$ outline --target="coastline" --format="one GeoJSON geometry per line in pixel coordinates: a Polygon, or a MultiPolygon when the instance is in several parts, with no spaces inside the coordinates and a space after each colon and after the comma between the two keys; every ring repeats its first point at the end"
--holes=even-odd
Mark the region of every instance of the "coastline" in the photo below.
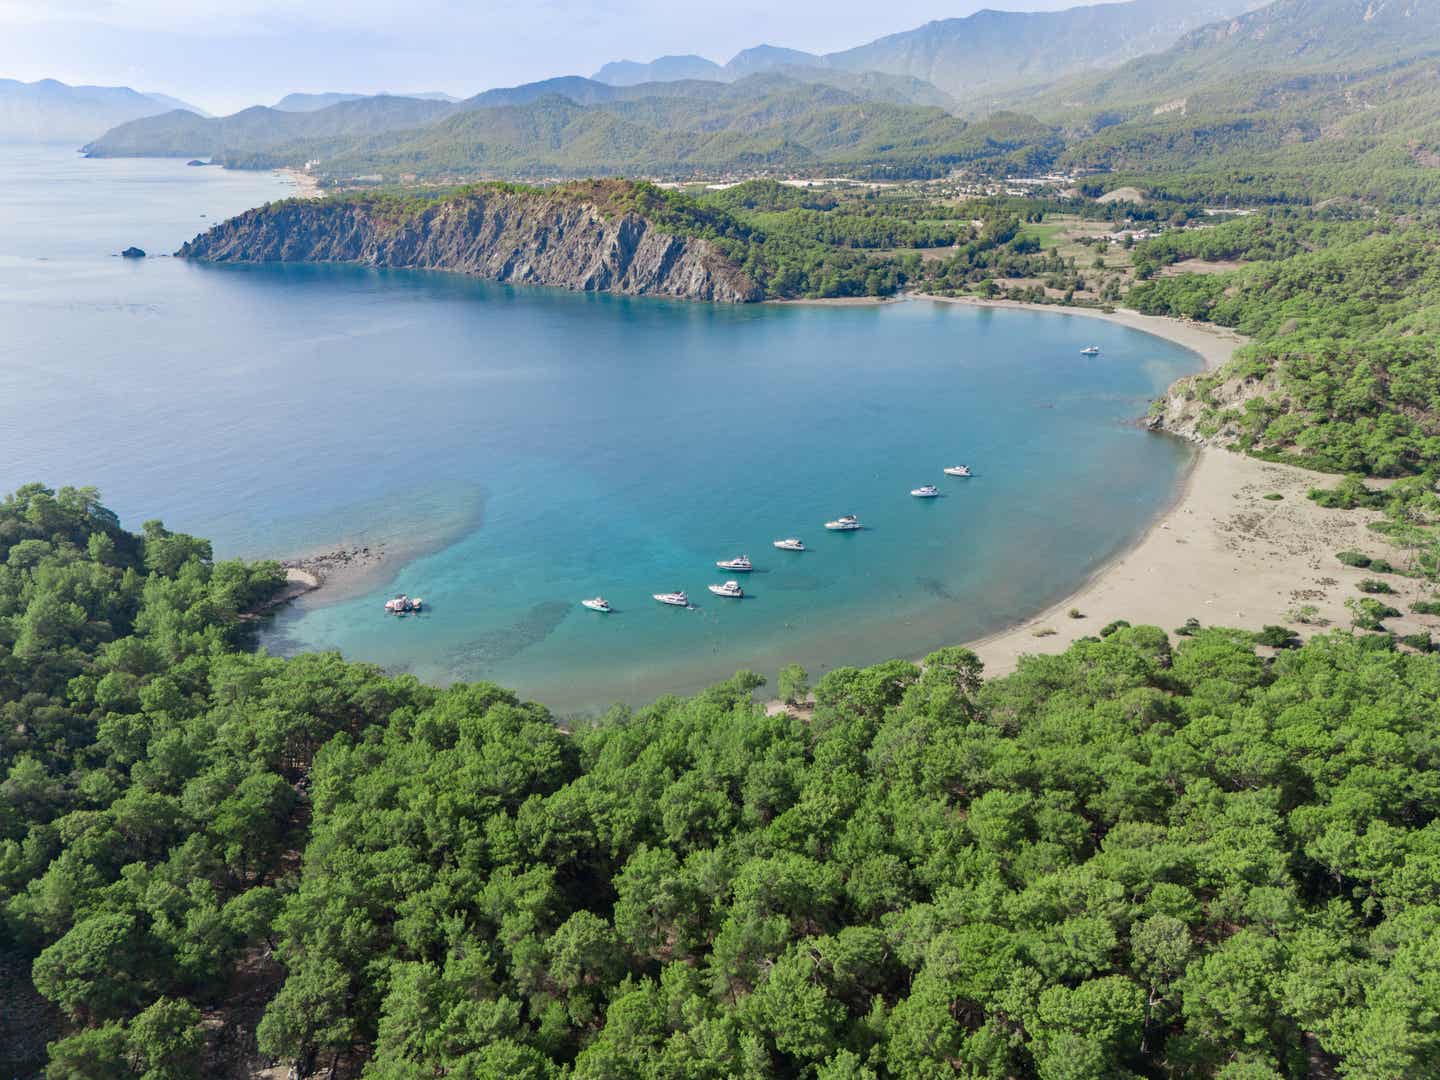
{"type": "Polygon", "coordinates": [[[1149,316],[1127,309],[1118,308],[1109,312],[1094,308],[1067,306],[965,296],[953,297],[922,293],[906,294],[915,299],[999,310],[1024,310],[1102,320],[1153,335],[1190,349],[1203,358],[1205,371],[1213,371],[1224,365],[1233,355],[1235,350],[1249,343],[1249,339],[1230,329],[1203,323],[1163,316],[1149,316]]]}
{"type": "Polygon", "coordinates": [[[275,174],[289,181],[294,185],[296,190],[291,197],[306,199],[319,199],[324,198],[324,194],[320,188],[318,179],[301,169],[290,167],[284,167],[274,170],[275,174]]]}
{"type": "MultiPolygon", "coordinates": [[[[1325,510],[1305,496],[1311,487],[1332,484],[1333,479],[1292,466],[1265,462],[1226,450],[1201,446],[1170,501],[1141,536],[1106,559],[1076,589],[1047,607],[989,635],[964,643],[979,654],[990,676],[1012,672],[1023,655],[1056,653],[1119,618],[1172,631],[1191,617],[1203,624],[1258,630],[1270,624],[1287,624],[1304,634],[1350,623],[1343,601],[1358,594],[1355,586],[1367,573],[1339,564],[1334,553],[1348,548],[1394,557],[1384,539],[1366,528],[1377,512],[1325,510]],[[1288,616],[1295,608],[1314,606],[1312,622],[1297,626],[1288,616]],[[1084,617],[1069,617],[1074,608],[1084,617]]],[[[1223,366],[1247,339],[1229,330],[1164,317],[1037,304],[911,294],[904,298],[996,308],[1008,307],[1105,320],[1176,343],[1196,353],[1206,371],[1223,366]]],[[[305,592],[304,605],[330,605],[374,590],[419,552],[394,549],[372,539],[368,547],[342,547],[287,561],[287,565],[314,573],[320,585],[305,592]]],[[[1410,633],[1413,617],[1406,616],[1394,629],[1410,633]]],[[[899,302],[897,300],[840,300],[842,304],[899,302]]],[[[1394,583],[1407,593],[1406,579],[1394,583]]]]}

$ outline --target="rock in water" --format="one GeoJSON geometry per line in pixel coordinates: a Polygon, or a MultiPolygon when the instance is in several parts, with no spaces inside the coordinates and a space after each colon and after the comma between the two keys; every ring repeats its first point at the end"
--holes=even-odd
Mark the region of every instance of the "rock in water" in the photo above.
{"type": "Polygon", "coordinates": [[[147,257],[144,250],[134,246],[125,248],[120,254],[123,258],[132,259],[138,259],[147,257]]]}

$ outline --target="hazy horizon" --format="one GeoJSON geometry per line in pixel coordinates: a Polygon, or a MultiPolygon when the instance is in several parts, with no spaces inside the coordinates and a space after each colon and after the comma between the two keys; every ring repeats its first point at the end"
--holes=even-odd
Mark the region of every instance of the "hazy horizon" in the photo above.
{"type": "Polygon", "coordinates": [[[485,89],[564,75],[589,75],[611,60],[649,61],[660,55],[694,53],[722,63],[742,49],[764,43],[820,53],[848,48],[934,20],[968,15],[983,8],[1037,11],[1079,6],[1096,0],[1014,0],[1010,2],[901,0],[883,7],[846,0],[794,0],[782,10],[744,0],[723,9],[699,9],[652,0],[532,0],[501,0],[467,8],[452,0],[415,0],[402,8],[386,0],[235,0],[225,4],[176,0],[0,0],[0,77],[32,81],[48,77],[72,84],[124,85],[145,92],[170,94],[218,114],[275,101],[289,92],[447,92],[462,98],[485,89]]]}

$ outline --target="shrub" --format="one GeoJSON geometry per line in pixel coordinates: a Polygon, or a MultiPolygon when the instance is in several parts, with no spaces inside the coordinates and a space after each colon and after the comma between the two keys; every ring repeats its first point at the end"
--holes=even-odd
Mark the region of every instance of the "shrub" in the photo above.
{"type": "Polygon", "coordinates": [[[1296,606],[1288,612],[1286,617],[1290,621],[1306,625],[1322,626],[1328,624],[1329,620],[1321,616],[1318,607],[1312,604],[1296,606]]]}
{"type": "Polygon", "coordinates": [[[1427,630],[1407,635],[1400,639],[1403,644],[1423,653],[1431,652],[1434,648],[1430,631],[1427,630]]]}
{"type": "Polygon", "coordinates": [[[1280,493],[1269,493],[1263,496],[1263,498],[1268,501],[1278,501],[1283,500],[1284,496],[1280,493]]]}
{"type": "Polygon", "coordinates": [[[1130,623],[1123,619],[1118,619],[1108,624],[1099,632],[1099,636],[1103,639],[1121,629],[1131,627],[1130,623]]]}
{"type": "Polygon", "coordinates": [[[1411,605],[1411,611],[1417,614],[1436,616],[1440,616],[1440,601],[1417,601],[1411,605]]]}
{"type": "Polygon", "coordinates": [[[1379,573],[1398,573],[1387,560],[1378,558],[1370,561],[1368,568],[1374,572],[1379,573]]]}
{"type": "Polygon", "coordinates": [[[1373,594],[1392,594],[1396,591],[1388,583],[1381,580],[1372,578],[1361,579],[1357,587],[1363,592],[1373,594]]]}
{"type": "Polygon", "coordinates": [[[1186,620],[1184,625],[1173,632],[1178,636],[1187,637],[1195,635],[1201,628],[1200,621],[1192,616],[1186,620]]]}
{"type": "Polygon", "coordinates": [[[1394,634],[1387,632],[1361,634],[1356,640],[1362,648],[1373,651],[1394,651],[1397,639],[1394,634]]]}
{"type": "Polygon", "coordinates": [[[1032,636],[1039,638],[1054,636],[1059,632],[1054,629],[1049,627],[1043,627],[1032,631],[1032,636]]]}
{"type": "Polygon", "coordinates": [[[1371,558],[1359,552],[1351,550],[1337,552],[1336,558],[1345,565],[1358,568],[1369,568],[1372,563],[1371,558]]]}
{"type": "Polygon", "coordinates": [[[1083,613],[1078,608],[1072,607],[1067,614],[1070,619],[1081,619],[1085,617],[1083,613]]]}
{"type": "Polygon", "coordinates": [[[1297,634],[1290,628],[1276,625],[1265,625],[1262,630],[1255,635],[1255,642],[1259,645],[1283,649],[1300,647],[1300,640],[1297,634]]]}

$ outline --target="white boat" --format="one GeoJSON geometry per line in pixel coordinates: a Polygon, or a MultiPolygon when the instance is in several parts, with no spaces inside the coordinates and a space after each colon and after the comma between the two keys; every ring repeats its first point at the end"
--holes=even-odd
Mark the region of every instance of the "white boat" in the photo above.
{"type": "Polygon", "coordinates": [[[939,493],[938,488],[932,485],[924,485],[910,491],[911,495],[918,498],[933,498],[938,497],[939,493]]]}
{"type": "Polygon", "coordinates": [[[973,474],[970,468],[965,465],[955,465],[957,466],[946,467],[943,471],[946,475],[956,477],[971,477],[973,474]]]}
{"type": "Polygon", "coordinates": [[[672,606],[689,607],[689,600],[686,594],[682,591],[677,591],[666,593],[653,594],[653,598],[660,603],[672,606]]]}
{"type": "Polygon", "coordinates": [[[423,607],[423,601],[418,598],[411,598],[404,594],[400,594],[384,603],[384,609],[388,614],[402,615],[413,613],[419,613],[423,607]]]}
{"type": "Polygon", "coordinates": [[[715,564],[718,568],[733,572],[750,572],[753,568],[751,561],[747,555],[742,555],[731,559],[719,561],[715,564]]]}
{"type": "Polygon", "coordinates": [[[773,542],[773,546],[778,549],[790,551],[802,552],[806,550],[805,544],[800,538],[793,538],[778,539],[773,542]]]}
{"type": "Polygon", "coordinates": [[[1091,345],[1079,351],[1081,355],[1088,356],[1096,356],[1100,354],[1101,350],[1099,346],[1095,345],[1091,345]]]}
{"type": "Polygon", "coordinates": [[[602,597],[594,597],[596,598],[582,600],[581,604],[588,609],[594,611],[608,614],[613,610],[607,601],[602,597]]]}
{"type": "Polygon", "coordinates": [[[833,531],[852,531],[861,529],[863,527],[856,516],[852,515],[844,515],[833,521],[825,522],[825,529],[833,531]]]}
{"type": "Polygon", "coordinates": [[[721,584],[713,584],[708,586],[709,591],[718,596],[730,598],[743,598],[744,595],[743,590],[737,581],[732,580],[721,584]]]}

